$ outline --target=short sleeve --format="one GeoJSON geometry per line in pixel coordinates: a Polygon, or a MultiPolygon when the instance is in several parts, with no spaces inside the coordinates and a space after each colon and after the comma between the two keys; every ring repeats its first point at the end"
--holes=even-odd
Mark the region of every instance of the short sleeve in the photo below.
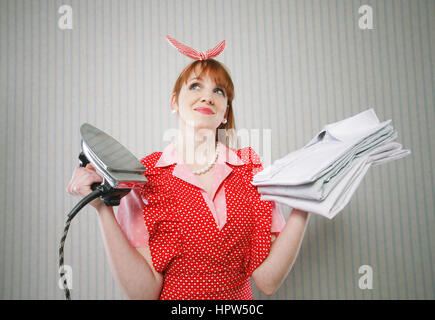
{"type": "Polygon", "coordinates": [[[143,215],[143,210],[146,200],[141,197],[140,190],[136,189],[132,189],[128,194],[121,199],[117,215],[117,221],[129,242],[135,248],[148,246],[148,241],[149,237],[143,215]]]}
{"type": "Polygon", "coordinates": [[[272,216],[271,229],[271,233],[275,233],[277,235],[282,231],[284,227],[286,222],[284,218],[280,207],[277,203],[273,202],[272,207],[272,216]]]}
{"type": "MultiPolygon", "coordinates": [[[[247,268],[245,272],[250,276],[252,276],[253,271],[266,259],[270,251],[271,243],[272,217],[274,202],[261,200],[256,186],[252,185],[253,176],[263,169],[259,158],[252,148],[239,149],[243,157],[242,159],[247,165],[246,179],[248,184],[247,188],[249,193],[251,210],[254,221],[254,227],[250,243],[250,247],[247,268]]],[[[280,209],[275,208],[276,212],[280,209]]]]}
{"type": "MultiPolygon", "coordinates": [[[[263,169],[260,158],[255,152],[252,148],[245,148],[240,150],[241,157],[243,161],[251,166],[251,172],[249,176],[250,182],[252,182],[253,176],[262,171],[263,169]]],[[[284,227],[286,222],[283,216],[281,209],[279,205],[272,201],[272,214],[271,233],[279,234],[284,227]]],[[[255,186],[254,189],[258,192],[255,186]]]]}

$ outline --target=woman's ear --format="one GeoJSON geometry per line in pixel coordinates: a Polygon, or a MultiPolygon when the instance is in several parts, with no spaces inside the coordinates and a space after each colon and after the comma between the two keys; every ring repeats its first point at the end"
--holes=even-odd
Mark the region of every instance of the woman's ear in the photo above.
{"type": "Polygon", "coordinates": [[[178,104],[176,102],[176,95],[174,92],[171,96],[171,100],[170,105],[171,111],[174,113],[178,111],[178,104]]]}

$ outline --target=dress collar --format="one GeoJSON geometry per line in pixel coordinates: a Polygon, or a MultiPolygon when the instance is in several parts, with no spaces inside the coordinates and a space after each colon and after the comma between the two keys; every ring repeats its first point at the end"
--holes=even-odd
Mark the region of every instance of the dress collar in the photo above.
{"type": "MultiPolygon", "coordinates": [[[[184,163],[182,158],[177,153],[174,143],[170,143],[164,150],[155,167],[165,167],[176,164],[172,172],[173,176],[178,178],[199,188],[205,197],[208,197],[203,186],[197,177],[193,173],[188,166],[184,163]]],[[[225,179],[233,170],[230,165],[241,166],[245,164],[238,156],[235,151],[218,142],[218,149],[219,155],[215,165],[211,194],[210,195],[213,200],[218,190],[225,179]]]]}

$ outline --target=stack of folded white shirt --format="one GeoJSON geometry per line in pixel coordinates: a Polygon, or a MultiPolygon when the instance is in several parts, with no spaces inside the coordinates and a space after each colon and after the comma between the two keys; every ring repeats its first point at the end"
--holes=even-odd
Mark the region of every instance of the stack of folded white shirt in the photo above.
{"type": "Polygon", "coordinates": [[[318,214],[333,219],[348,203],[370,166],[378,165],[410,155],[410,150],[403,150],[401,144],[393,141],[397,138],[397,133],[390,124],[391,120],[380,122],[373,109],[369,109],[352,117],[327,125],[303,148],[293,152],[282,158],[275,161],[272,165],[255,175],[252,184],[257,186],[262,200],[272,200],[289,206],[293,208],[318,214]]]}

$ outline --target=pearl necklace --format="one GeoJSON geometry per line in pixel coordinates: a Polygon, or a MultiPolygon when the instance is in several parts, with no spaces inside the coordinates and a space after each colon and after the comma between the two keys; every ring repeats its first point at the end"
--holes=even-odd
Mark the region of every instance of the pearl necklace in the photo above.
{"type": "Polygon", "coordinates": [[[218,149],[216,146],[216,151],[215,156],[213,160],[209,162],[209,164],[205,167],[201,169],[193,171],[194,174],[196,175],[200,175],[206,172],[215,164],[218,157],[218,149]]]}

